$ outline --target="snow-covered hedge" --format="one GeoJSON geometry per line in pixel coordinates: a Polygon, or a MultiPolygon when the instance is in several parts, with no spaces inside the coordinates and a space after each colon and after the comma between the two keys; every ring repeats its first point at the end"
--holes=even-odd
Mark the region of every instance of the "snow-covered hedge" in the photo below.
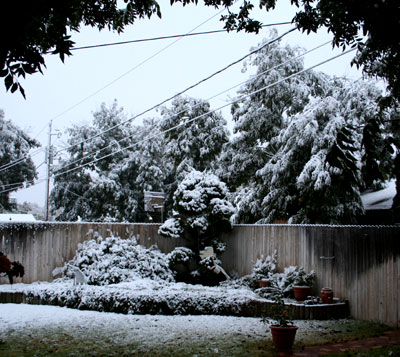
{"type": "Polygon", "coordinates": [[[255,301],[260,301],[260,297],[247,288],[236,289],[225,287],[209,287],[179,283],[173,283],[143,279],[132,282],[105,286],[75,285],[65,282],[33,284],[24,291],[29,302],[39,298],[41,303],[80,309],[122,313],[129,314],[179,314],[183,315],[192,314],[243,315],[248,315],[255,301]]]}
{"type": "Polygon", "coordinates": [[[138,279],[147,278],[154,280],[174,281],[173,273],[169,267],[168,257],[155,247],[148,249],[137,244],[136,238],[127,239],[123,239],[119,237],[112,236],[104,239],[101,237],[86,241],[78,246],[75,257],[68,263],[64,266],[64,280],[73,278],[73,267],[79,268],[85,276],[87,284],[92,285],[106,285],[133,281],[138,279]]]}

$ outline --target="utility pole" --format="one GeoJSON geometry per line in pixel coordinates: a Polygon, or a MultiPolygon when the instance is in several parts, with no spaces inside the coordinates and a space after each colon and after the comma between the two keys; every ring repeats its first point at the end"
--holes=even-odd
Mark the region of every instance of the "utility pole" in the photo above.
{"type": "Polygon", "coordinates": [[[46,176],[46,187],[45,208],[45,220],[49,222],[49,202],[50,182],[51,170],[51,166],[53,163],[53,149],[51,144],[52,128],[52,121],[49,122],[48,144],[47,148],[46,149],[46,155],[45,160],[47,165],[46,176]]]}

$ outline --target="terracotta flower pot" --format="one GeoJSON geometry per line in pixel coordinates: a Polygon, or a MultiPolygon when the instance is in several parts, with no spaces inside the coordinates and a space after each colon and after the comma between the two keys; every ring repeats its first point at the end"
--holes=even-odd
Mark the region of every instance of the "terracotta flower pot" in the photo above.
{"type": "Polygon", "coordinates": [[[320,295],[323,304],[329,304],[333,302],[333,296],[334,298],[333,290],[330,288],[322,288],[320,295]]]}
{"type": "Polygon", "coordinates": [[[302,301],[306,300],[308,296],[310,296],[312,291],[312,287],[310,286],[293,286],[294,295],[296,300],[298,301],[302,301]]]}
{"type": "Polygon", "coordinates": [[[270,285],[270,284],[269,280],[265,279],[259,279],[258,282],[260,288],[267,287],[271,286],[270,285]]]}
{"type": "Polygon", "coordinates": [[[281,327],[276,325],[270,325],[273,343],[275,348],[279,350],[291,350],[293,345],[296,333],[298,327],[296,326],[281,327]]]}

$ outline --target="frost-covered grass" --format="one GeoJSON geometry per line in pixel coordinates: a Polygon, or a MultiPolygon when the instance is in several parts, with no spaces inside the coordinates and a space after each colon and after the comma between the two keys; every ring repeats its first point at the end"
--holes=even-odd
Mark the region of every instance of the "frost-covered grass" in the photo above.
{"type": "MultiPolygon", "coordinates": [[[[5,356],[130,356],[257,356],[274,355],[270,332],[259,318],[234,317],[230,316],[192,316],[128,315],[90,311],[86,311],[50,306],[0,304],[0,355],[5,356]]],[[[336,321],[294,321],[299,327],[295,342],[295,347],[341,342],[382,333],[387,327],[381,325],[351,320],[340,320],[336,321]]]]}

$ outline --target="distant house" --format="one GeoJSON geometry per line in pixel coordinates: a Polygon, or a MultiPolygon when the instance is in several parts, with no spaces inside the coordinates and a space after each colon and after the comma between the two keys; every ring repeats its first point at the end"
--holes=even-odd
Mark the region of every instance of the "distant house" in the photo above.
{"type": "Polygon", "coordinates": [[[147,215],[149,221],[159,222],[163,222],[165,193],[157,191],[144,191],[144,209],[147,215]]]}
{"type": "Polygon", "coordinates": [[[38,222],[32,214],[18,214],[10,213],[6,213],[4,214],[0,214],[0,222],[22,222],[26,223],[33,222],[38,222]]]}
{"type": "Polygon", "coordinates": [[[366,192],[361,195],[362,202],[365,210],[365,216],[360,218],[360,223],[363,224],[374,225],[391,224],[393,223],[393,219],[391,211],[394,196],[396,195],[396,188],[395,181],[390,181],[387,186],[383,189],[378,191],[370,192],[366,192]]]}

